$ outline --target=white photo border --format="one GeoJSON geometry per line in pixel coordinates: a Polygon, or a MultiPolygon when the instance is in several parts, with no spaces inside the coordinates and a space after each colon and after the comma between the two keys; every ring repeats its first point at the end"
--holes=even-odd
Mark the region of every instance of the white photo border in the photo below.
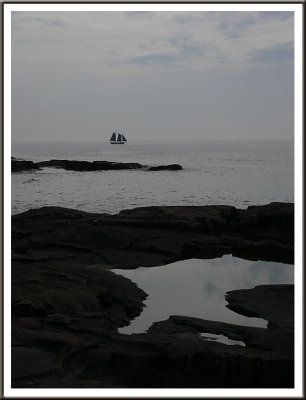
{"type": "Polygon", "coordinates": [[[303,137],[303,116],[302,109],[303,87],[303,7],[302,3],[217,3],[211,4],[199,3],[76,3],[3,3],[4,35],[4,137],[4,236],[4,322],[3,334],[4,366],[3,386],[5,397],[23,397],[27,398],[46,397],[98,397],[103,398],[130,397],[134,398],[149,397],[171,397],[178,398],[191,397],[200,398],[232,397],[236,398],[245,397],[275,397],[279,398],[294,397],[303,397],[303,304],[303,137]],[[294,137],[295,147],[295,292],[295,387],[291,389],[86,389],[19,389],[11,388],[11,307],[10,303],[11,293],[11,15],[12,11],[161,11],[294,11],[295,25],[294,29],[295,51],[295,133],[294,137]]]}

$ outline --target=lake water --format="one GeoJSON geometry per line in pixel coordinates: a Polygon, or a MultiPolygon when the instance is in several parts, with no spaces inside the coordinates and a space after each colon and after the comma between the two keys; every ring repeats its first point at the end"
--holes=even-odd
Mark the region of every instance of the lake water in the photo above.
{"type": "Polygon", "coordinates": [[[247,326],[266,327],[267,321],[257,318],[249,318],[238,314],[226,308],[225,293],[232,290],[253,288],[255,286],[265,284],[275,284],[294,283],[294,267],[291,265],[269,262],[243,260],[230,255],[226,255],[221,258],[209,260],[193,259],[181,261],[159,267],[149,268],[140,268],[133,270],[114,269],[113,271],[132,280],[149,295],[145,302],[146,306],[139,317],[133,320],[130,325],[119,329],[120,333],[128,334],[145,332],[154,322],[168,319],[169,315],[176,315],[196,317],[209,320],[218,321],[247,326]]]}
{"type": "Polygon", "coordinates": [[[28,160],[37,161],[53,159],[86,160],[103,160],[119,162],[137,162],[152,166],[177,163],[182,165],[183,171],[164,171],[152,172],[140,170],[84,172],[67,171],[63,169],[47,168],[37,171],[12,174],[12,214],[44,206],[60,206],[92,212],[118,213],[122,209],[144,206],[163,205],[197,205],[226,204],[245,209],[248,205],[265,204],[273,201],[294,202],[294,156],[293,141],[287,140],[204,140],[202,141],[175,141],[129,142],[123,145],[112,145],[107,142],[69,143],[12,143],[12,156],[28,160]]]}

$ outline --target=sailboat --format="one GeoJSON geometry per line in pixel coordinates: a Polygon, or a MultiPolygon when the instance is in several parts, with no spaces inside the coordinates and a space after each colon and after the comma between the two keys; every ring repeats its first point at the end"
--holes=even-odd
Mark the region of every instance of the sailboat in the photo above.
{"type": "Polygon", "coordinates": [[[110,139],[110,143],[113,144],[124,144],[127,140],[124,135],[119,133],[113,132],[113,133],[110,139]]]}

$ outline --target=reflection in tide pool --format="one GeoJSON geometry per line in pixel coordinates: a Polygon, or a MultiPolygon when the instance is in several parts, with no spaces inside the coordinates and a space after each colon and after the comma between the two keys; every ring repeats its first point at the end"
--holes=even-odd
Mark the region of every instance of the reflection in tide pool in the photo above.
{"type": "Polygon", "coordinates": [[[208,341],[215,341],[226,344],[227,345],[238,345],[244,347],[245,347],[245,343],[242,341],[230,339],[227,337],[221,334],[220,334],[201,333],[199,335],[201,339],[208,341]]]}
{"type": "Polygon", "coordinates": [[[261,319],[244,317],[226,308],[225,293],[232,290],[253,288],[255,286],[265,284],[274,284],[293,283],[294,277],[294,266],[275,262],[252,261],[244,260],[227,255],[221,258],[209,260],[193,259],[181,261],[159,267],[149,268],[139,268],[135,270],[126,270],[116,269],[112,272],[125,276],[133,281],[149,295],[145,302],[146,306],[140,316],[133,320],[129,326],[121,328],[118,332],[127,334],[144,332],[156,321],[166,320],[171,315],[188,316],[217,321],[249,326],[266,327],[267,322],[261,319]]]}

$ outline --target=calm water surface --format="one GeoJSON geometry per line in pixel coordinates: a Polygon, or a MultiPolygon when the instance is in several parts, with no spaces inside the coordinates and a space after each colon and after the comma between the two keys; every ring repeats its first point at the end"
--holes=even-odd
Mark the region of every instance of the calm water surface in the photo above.
{"type": "Polygon", "coordinates": [[[129,142],[123,145],[112,145],[107,142],[91,143],[32,143],[12,145],[12,156],[35,161],[54,159],[85,160],[103,160],[119,162],[137,162],[151,166],[179,163],[185,168],[181,171],[165,171],[151,172],[139,170],[82,172],[67,171],[63,169],[45,168],[39,171],[12,174],[12,214],[44,206],[60,206],[92,212],[100,212],[117,213],[123,209],[142,206],[165,205],[194,205],[227,204],[242,208],[255,204],[266,204],[273,201],[293,202],[293,186],[294,182],[293,169],[293,141],[286,140],[254,141],[240,140],[232,141],[218,140],[220,141],[204,140],[189,142],[182,141],[162,142],[129,142]]]}
{"type": "Polygon", "coordinates": [[[244,317],[226,308],[225,293],[231,290],[252,288],[256,285],[294,283],[294,267],[291,265],[269,262],[243,260],[230,255],[226,255],[221,258],[209,260],[192,259],[177,262],[160,267],[148,268],[139,268],[135,270],[126,270],[116,269],[112,271],[132,280],[149,295],[145,302],[146,306],[140,316],[133,320],[129,326],[121,328],[119,332],[127,334],[144,332],[151,326],[153,322],[165,320],[171,315],[181,315],[248,326],[266,327],[267,322],[262,319],[244,317]]]}

